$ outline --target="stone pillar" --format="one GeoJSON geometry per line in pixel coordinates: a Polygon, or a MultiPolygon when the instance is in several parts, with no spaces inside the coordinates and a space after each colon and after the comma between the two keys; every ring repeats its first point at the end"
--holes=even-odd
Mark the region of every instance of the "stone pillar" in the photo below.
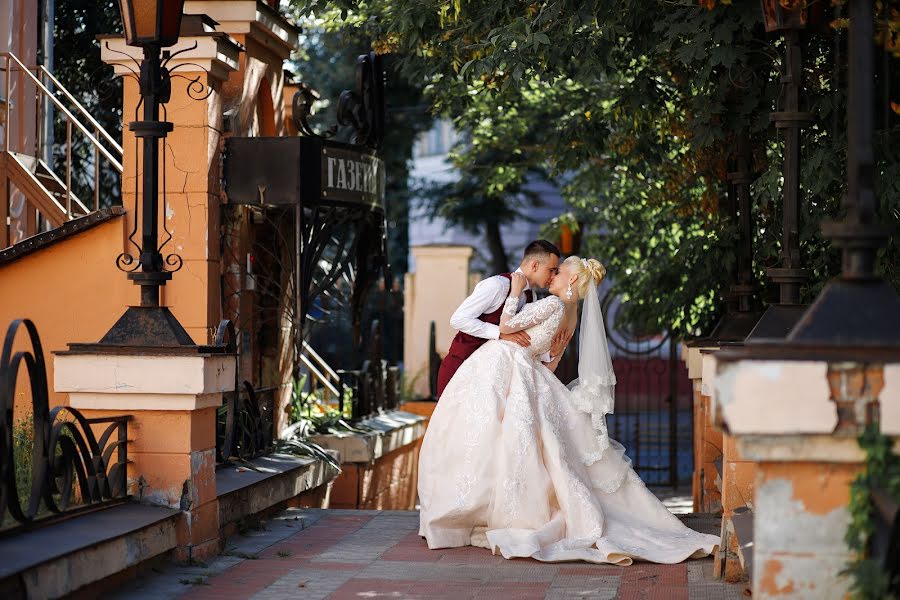
{"type": "Polygon", "coordinates": [[[129,414],[132,418],[128,424],[128,494],[137,501],[181,510],[176,557],[185,562],[201,560],[220,551],[219,512],[215,479],[216,411],[222,404],[222,393],[233,388],[236,365],[235,356],[220,354],[128,354],[61,352],[55,355],[55,390],[69,395],[69,404],[91,418],[129,414]]]}
{"type": "Polygon", "coordinates": [[[407,378],[415,378],[415,392],[422,396],[428,396],[428,358],[430,323],[436,322],[436,349],[441,355],[445,355],[456,332],[451,327],[449,322],[452,314],[469,294],[469,264],[474,249],[469,246],[445,245],[414,246],[411,250],[415,264],[415,273],[407,276],[404,309],[404,364],[407,378]]]}
{"type": "Polygon", "coordinates": [[[693,484],[694,512],[715,513],[721,511],[721,494],[716,463],[722,456],[722,432],[714,427],[711,417],[710,397],[702,390],[702,369],[704,352],[719,349],[709,344],[696,343],[687,346],[687,354],[686,361],[688,369],[688,375],[692,382],[694,414],[694,479],[693,484]]]}
{"type": "Polygon", "coordinates": [[[861,469],[864,457],[856,439],[876,407],[881,406],[881,431],[893,435],[900,434],[900,365],[782,358],[755,359],[735,353],[718,353],[714,391],[714,421],[728,431],[740,458],[757,463],[754,486],[753,598],[794,598],[839,599],[847,596],[850,582],[839,573],[853,557],[844,540],[850,518],[848,508],[850,483],[861,469]]]}
{"type": "MultiPolygon", "coordinates": [[[[757,467],[755,462],[746,460],[738,450],[735,438],[724,431],[722,437],[722,464],[720,478],[720,486],[722,513],[721,542],[714,566],[714,576],[723,578],[730,582],[740,582],[746,577],[738,552],[738,541],[732,520],[735,509],[743,507],[753,509],[753,493],[757,467]]],[[[702,375],[701,392],[707,398],[713,398],[716,370],[716,351],[702,352],[702,375]]],[[[710,419],[710,424],[718,429],[717,424],[710,419]]]]}

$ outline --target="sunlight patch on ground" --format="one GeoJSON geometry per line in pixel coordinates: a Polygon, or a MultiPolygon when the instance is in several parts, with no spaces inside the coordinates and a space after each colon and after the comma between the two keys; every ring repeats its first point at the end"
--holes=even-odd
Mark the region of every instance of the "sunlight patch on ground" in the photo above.
{"type": "Polygon", "coordinates": [[[652,490],[656,496],[660,499],[669,511],[676,515],[689,514],[693,511],[693,499],[688,489],[682,489],[674,490],[671,488],[657,488],[652,490]]]}

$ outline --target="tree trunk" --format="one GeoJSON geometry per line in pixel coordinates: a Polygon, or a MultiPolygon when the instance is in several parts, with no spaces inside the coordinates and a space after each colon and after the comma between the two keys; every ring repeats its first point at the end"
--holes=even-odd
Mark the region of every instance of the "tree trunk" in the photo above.
{"type": "Polygon", "coordinates": [[[488,222],[486,225],[486,238],[491,258],[491,266],[494,274],[504,273],[509,270],[508,258],[503,245],[499,223],[495,222],[488,222]]]}

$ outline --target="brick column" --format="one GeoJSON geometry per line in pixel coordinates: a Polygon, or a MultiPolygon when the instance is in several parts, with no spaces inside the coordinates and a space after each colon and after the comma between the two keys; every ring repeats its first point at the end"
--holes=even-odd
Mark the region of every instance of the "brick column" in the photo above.
{"type": "Polygon", "coordinates": [[[178,355],[96,354],[62,352],[55,355],[55,391],[69,394],[70,404],[90,418],[129,414],[128,475],[129,495],[137,501],[181,510],[176,557],[185,562],[203,559],[220,551],[219,515],[215,476],[215,436],[216,410],[222,403],[222,393],[233,388],[236,364],[234,355],[184,354],[178,355]]]}
{"type": "Polygon", "coordinates": [[[757,463],[753,494],[753,598],[809,597],[843,599],[848,593],[849,581],[839,573],[853,557],[843,540],[851,517],[847,508],[850,484],[862,467],[863,454],[856,440],[873,408],[881,405],[881,430],[890,435],[900,435],[900,364],[867,364],[858,362],[733,358],[721,353],[717,356],[714,419],[731,433],[737,458],[757,463]]]}

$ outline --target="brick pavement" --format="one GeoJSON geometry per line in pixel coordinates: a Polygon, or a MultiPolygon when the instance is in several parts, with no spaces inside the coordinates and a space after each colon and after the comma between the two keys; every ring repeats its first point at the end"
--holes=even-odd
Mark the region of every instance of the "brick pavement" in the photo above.
{"type": "Polygon", "coordinates": [[[712,559],[696,560],[677,565],[634,564],[626,567],[580,563],[542,563],[528,559],[506,560],[480,548],[429,550],[417,534],[418,516],[416,512],[290,509],[270,520],[260,531],[250,531],[231,539],[225,553],[206,565],[184,567],[173,565],[123,586],[113,597],[132,600],[205,600],[253,599],[258,600],[302,599],[362,600],[383,598],[518,599],[548,599],[591,598],[612,600],[665,599],[743,599],[742,587],[711,579],[712,559]]]}

